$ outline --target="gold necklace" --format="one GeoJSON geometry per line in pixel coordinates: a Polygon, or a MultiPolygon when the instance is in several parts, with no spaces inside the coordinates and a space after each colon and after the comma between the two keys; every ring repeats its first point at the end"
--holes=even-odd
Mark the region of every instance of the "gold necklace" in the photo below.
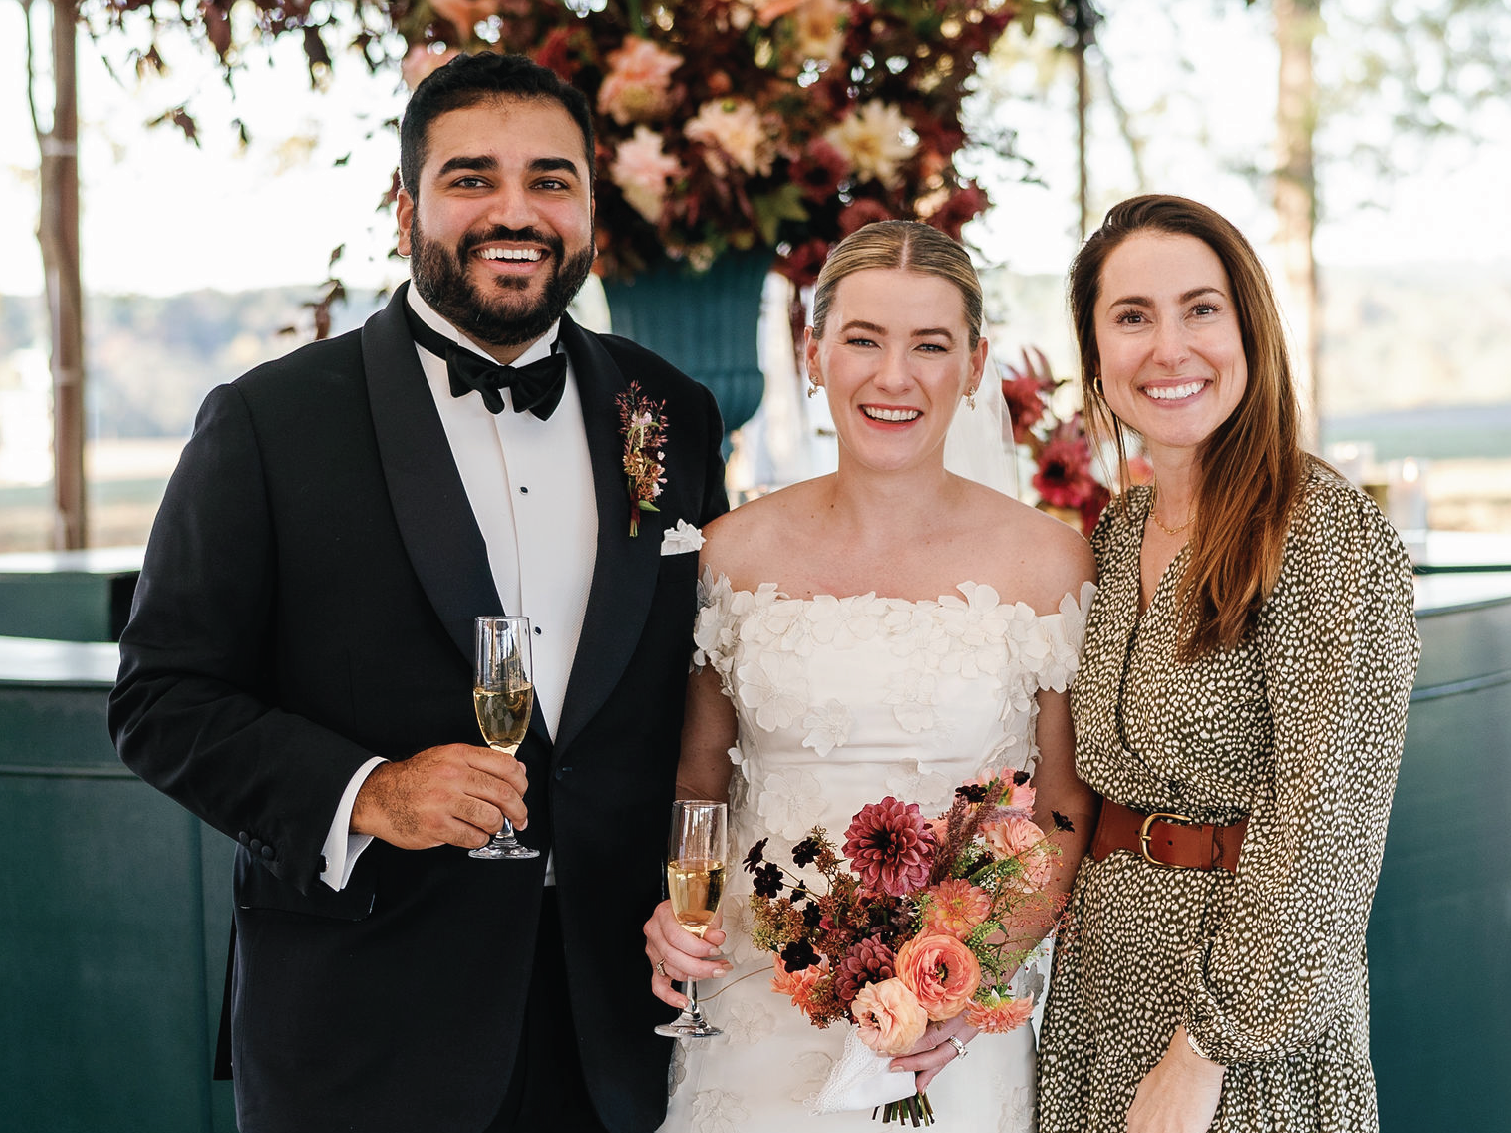
{"type": "Polygon", "coordinates": [[[1158,488],[1156,483],[1152,494],[1149,515],[1158,528],[1168,536],[1174,537],[1186,530],[1194,520],[1194,516],[1188,515],[1186,522],[1175,528],[1168,527],[1160,521],[1157,514],[1158,488]]]}

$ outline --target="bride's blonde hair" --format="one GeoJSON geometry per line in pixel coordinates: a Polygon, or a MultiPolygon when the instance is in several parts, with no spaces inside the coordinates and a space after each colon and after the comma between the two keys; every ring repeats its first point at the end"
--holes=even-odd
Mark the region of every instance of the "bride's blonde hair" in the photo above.
{"type": "Polygon", "coordinates": [[[939,277],[956,287],[962,295],[970,349],[974,350],[980,338],[984,304],[980,282],[966,250],[946,233],[925,224],[911,221],[889,220],[868,224],[841,241],[829,255],[816,281],[811,317],[815,337],[823,337],[827,315],[839,282],[851,274],[870,269],[906,270],[939,277]]]}

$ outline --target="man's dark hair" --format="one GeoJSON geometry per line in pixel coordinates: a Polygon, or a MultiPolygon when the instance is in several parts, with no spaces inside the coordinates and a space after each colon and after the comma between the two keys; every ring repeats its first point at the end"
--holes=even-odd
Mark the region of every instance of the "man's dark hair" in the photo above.
{"type": "Polygon", "coordinates": [[[429,126],[434,119],[447,112],[470,107],[496,97],[555,100],[567,110],[581,130],[590,185],[593,179],[595,151],[590,107],[585,95],[552,71],[521,55],[504,55],[488,52],[458,55],[423,79],[410,99],[401,126],[400,168],[402,184],[416,202],[420,191],[420,175],[426,156],[429,126]]]}

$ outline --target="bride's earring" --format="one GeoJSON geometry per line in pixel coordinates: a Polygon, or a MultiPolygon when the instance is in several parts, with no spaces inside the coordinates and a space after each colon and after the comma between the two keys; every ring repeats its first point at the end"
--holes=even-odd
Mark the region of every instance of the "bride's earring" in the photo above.
{"type": "Polygon", "coordinates": [[[807,397],[811,399],[816,395],[821,387],[814,379],[810,377],[807,392],[807,397]]]}
{"type": "Polygon", "coordinates": [[[975,389],[972,388],[967,390],[965,397],[969,409],[973,410],[976,408],[975,397],[975,389]]]}

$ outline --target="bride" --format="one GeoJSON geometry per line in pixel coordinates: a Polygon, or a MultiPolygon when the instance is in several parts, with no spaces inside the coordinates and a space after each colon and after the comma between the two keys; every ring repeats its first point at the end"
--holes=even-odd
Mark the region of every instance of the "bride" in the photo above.
{"type": "MultiPolygon", "coordinates": [[[[1056,885],[1073,876],[1091,826],[1091,796],[1075,777],[1067,686],[1077,664],[1092,567],[1088,546],[1071,527],[945,468],[945,440],[956,411],[972,413],[986,363],[980,286],[966,252],[946,235],[919,223],[888,221],[862,228],[835,248],[818,279],[804,350],[811,383],[825,390],[839,439],[838,471],[758,499],[709,525],[701,556],[705,581],[678,779],[678,797],[729,799],[730,858],[738,862],[755,842],[767,837],[766,859],[788,862],[787,850],[817,824],[840,840],[855,811],[890,794],[933,816],[947,809],[955,787],[986,769],[1029,769],[1037,788],[1036,819],[1049,831],[1052,810],[1071,819],[1075,833],[1061,833],[1056,885]]],[[[752,947],[747,905],[752,878],[731,868],[722,927],[701,940],[679,926],[664,901],[645,927],[655,994],[679,1008],[685,1001],[671,981],[696,978],[704,1008],[723,1036],[678,1042],[666,1131],[779,1133],[871,1129],[871,1107],[818,1115],[819,1092],[846,1043],[842,1024],[819,1031],[771,987],[771,956],[752,947]]],[[[939,1130],[1031,1130],[1034,1118],[1034,1052],[1030,1027],[999,1035],[977,1034],[961,1017],[930,1026],[911,1052],[890,1062],[928,1090],[939,1130]]],[[[992,381],[982,397],[1001,397],[992,381]]]]}

